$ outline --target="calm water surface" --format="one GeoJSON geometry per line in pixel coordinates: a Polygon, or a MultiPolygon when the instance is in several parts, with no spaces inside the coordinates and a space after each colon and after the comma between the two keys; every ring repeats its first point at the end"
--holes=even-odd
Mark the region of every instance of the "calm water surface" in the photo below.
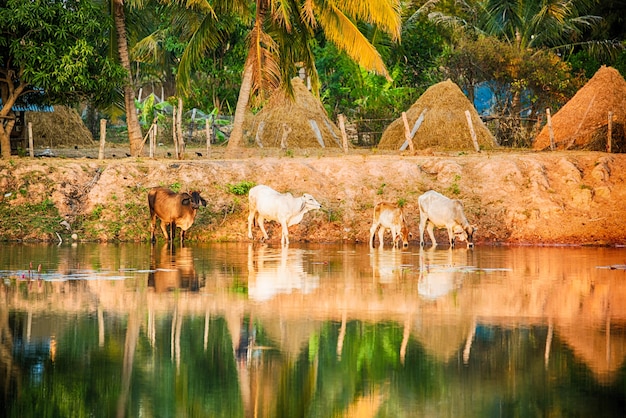
{"type": "Polygon", "coordinates": [[[361,245],[292,245],[286,249],[258,244],[216,244],[170,249],[166,246],[85,244],[56,246],[0,244],[0,413],[12,417],[554,417],[605,417],[626,415],[626,248],[487,247],[447,249],[371,250],[361,245]]]}

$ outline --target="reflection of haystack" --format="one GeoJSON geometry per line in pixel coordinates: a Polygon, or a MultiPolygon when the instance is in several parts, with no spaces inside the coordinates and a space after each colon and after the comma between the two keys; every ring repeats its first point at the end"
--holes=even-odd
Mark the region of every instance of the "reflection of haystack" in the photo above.
{"type": "MultiPolygon", "coordinates": [[[[427,109],[423,122],[412,139],[416,149],[436,148],[444,150],[475,150],[465,114],[466,109],[470,112],[471,118],[478,143],[481,149],[492,149],[496,146],[494,137],[483,123],[474,107],[456,84],[448,80],[434,85],[427,89],[406,113],[410,128],[413,129],[415,123],[424,109],[427,109]]],[[[398,118],[390,124],[383,134],[378,149],[399,149],[405,143],[405,130],[402,118],[398,118]]]]}
{"type": "Polygon", "coordinates": [[[252,120],[249,130],[250,140],[263,147],[300,148],[340,147],[341,137],[339,129],[328,117],[321,103],[306,87],[301,79],[296,77],[292,81],[294,97],[289,97],[283,90],[277,90],[270,98],[268,102],[258,114],[252,120]]]}
{"type": "MultiPolygon", "coordinates": [[[[608,121],[608,112],[613,112],[611,137],[612,141],[611,148],[612,152],[626,152],[626,138],[624,126],[626,125],[626,81],[615,68],[602,66],[596,73],[552,118],[552,127],[556,149],[581,149],[599,151],[607,151],[608,121]]],[[[535,140],[532,148],[539,149],[550,149],[550,135],[549,128],[546,124],[535,140]]]]}
{"type": "Polygon", "coordinates": [[[43,112],[26,112],[26,122],[32,122],[32,128],[34,147],[48,147],[72,145],[93,145],[93,138],[91,132],[87,129],[78,113],[75,109],[62,106],[54,106],[54,111],[49,113],[43,112]]]}

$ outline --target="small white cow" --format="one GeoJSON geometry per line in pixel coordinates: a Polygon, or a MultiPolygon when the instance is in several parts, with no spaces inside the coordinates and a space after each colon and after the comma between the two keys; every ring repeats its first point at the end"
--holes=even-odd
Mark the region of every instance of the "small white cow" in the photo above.
{"type": "Polygon", "coordinates": [[[291,193],[280,193],[266,185],[258,185],[249,190],[249,198],[248,235],[249,239],[253,239],[252,229],[252,225],[255,221],[262,231],[264,240],[268,239],[267,233],[264,227],[264,219],[280,222],[282,231],[281,244],[285,245],[289,244],[288,231],[288,227],[299,223],[307,212],[314,209],[320,209],[321,205],[309,194],[304,194],[300,197],[293,197],[291,193]]]}
{"type": "Polygon", "coordinates": [[[456,236],[462,241],[466,240],[469,247],[473,247],[473,236],[476,230],[474,226],[470,225],[464,213],[463,203],[459,200],[451,199],[435,191],[431,190],[423,194],[418,199],[420,214],[420,245],[424,246],[424,232],[425,226],[427,230],[433,245],[437,245],[433,231],[434,227],[443,228],[447,228],[450,246],[454,247],[456,236]]]}
{"type": "Polygon", "coordinates": [[[383,248],[383,242],[384,234],[387,229],[391,231],[393,245],[397,248],[399,240],[401,240],[404,248],[408,247],[408,243],[409,237],[413,235],[409,233],[405,218],[402,209],[395,204],[387,202],[379,202],[374,208],[372,225],[370,229],[370,239],[369,237],[370,248],[374,248],[376,230],[378,230],[379,243],[379,247],[383,248]]]}

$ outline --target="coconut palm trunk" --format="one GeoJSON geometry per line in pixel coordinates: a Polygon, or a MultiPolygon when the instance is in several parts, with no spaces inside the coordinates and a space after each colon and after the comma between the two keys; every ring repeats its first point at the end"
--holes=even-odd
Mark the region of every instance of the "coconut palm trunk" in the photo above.
{"type": "Polygon", "coordinates": [[[247,62],[244,67],[241,87],[239,93],[237,104],[234,117],[233,128],[228,144],[226,154],[229,159],[237,156],[237,150],[242,146],[243,140],[243,126],[246,112],[248,107],[250,95],[252,89],[253,73],[253,67],[251,63],[247,62]]]}
{"type": "Polygon", "coordinates": [[[123,0],[114,0],[114,19],[117,36],[118,50],[120,58],[120,62],[127,72],[127,79],[124,88],[124,97],[127,125],[131,156],[139,156],[141,150],[142,140],[142,135],[135,104],[135,95],[133,85],[132,74],[130,64],[125,23],[125,17],[123,0]]]}

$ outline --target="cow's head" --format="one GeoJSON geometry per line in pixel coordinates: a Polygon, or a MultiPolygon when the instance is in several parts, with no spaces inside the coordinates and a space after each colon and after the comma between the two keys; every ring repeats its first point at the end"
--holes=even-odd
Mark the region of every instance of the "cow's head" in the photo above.
{"type": "Polygon", "coordinates": [[[477,229],[475,226],[469,224],[465,227],[465,231],[467,236],[467,244],[470,249],[474,246],[473,238],[475,233],[477,229]]]}
{"type": "Polygon", "coordinates": [[[182,200],[181,201],[184,206],[191,206],[192,209],[198,209],[200,205],[205,206],[206,208],[207,203],[205,199],[200,196],[200,192],[194,191],[190,193],[182,193],[181,196],[182,200]]]}
{"type": "Polygon", "coordinates": [[[468,224],[464,227],[457,224],[453,229],[456,239],[463,241],[467,241],[467,245],[470,249],[474,246],[473,239],[476,229],[476,227],[468,224]]]}
{"type": "Polygon", "coordinates": [[[191,193],[191,204],[192,208],[197,209],[201,205],[205,207],[206,207],[207,203],[205,199],[200,196],[200,192],[198,191],[194,191],[192,192],[191,193]]]}
{"type": "Polygon", "coordinates": [[[404,248],[408,248],[409,244],[409,240],[413,237],[413,233],[409,232],[408,227],[404,223],[401,228],[400,233],[397,235],[396,240],[394,243],[395,247],[399,247],[399,242],[402,241],[402,247],[404,248]]]}
{"type": "Polygon", "coordinates": [[[320,209],[322,205],[318,202],[316,200],[312,195],[306,193],[302,195],[303,202],[303,206],[308,210],[320,209]]]}

